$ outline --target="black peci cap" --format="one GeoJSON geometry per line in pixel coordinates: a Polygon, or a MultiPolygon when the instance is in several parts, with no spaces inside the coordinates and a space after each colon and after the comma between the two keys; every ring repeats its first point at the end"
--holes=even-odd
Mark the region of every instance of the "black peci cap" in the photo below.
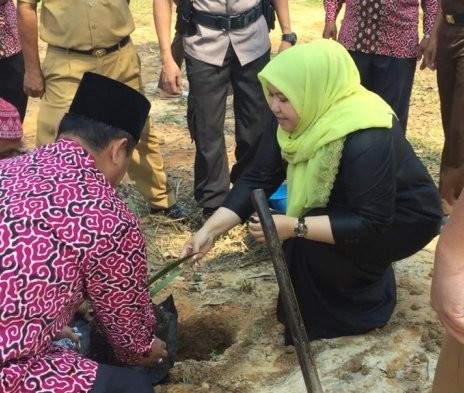
{"type": "Polygon", "coordinates": [[[120,82],[96,73],[86,72],[83,76],[68,112],[87,117],[125,131],[132,135],[137,141],[139,140],[151,106],[149,102],[142,94],[130,87],[120,82]]]}

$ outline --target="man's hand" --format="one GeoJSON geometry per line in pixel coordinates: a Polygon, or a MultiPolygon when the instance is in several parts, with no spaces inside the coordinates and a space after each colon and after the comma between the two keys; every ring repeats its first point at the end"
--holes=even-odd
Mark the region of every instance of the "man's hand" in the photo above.
{"type": "Polygon", "coordinates": [[[168,94],[174,95],[178,95],[182,94],[182,83],[181,70],[175,62],[172,56],[171,43],[171,33],[172,0],[153,0],[153,14],[155,27],[158,38],[160,56],[162,63],[163,78],[162,82],[163,88],[168,94]]]}
{"type": "Polygon", "coordinates": [[[281,41],[280,45],[278,49],[278,53],[280,53],[289,48],[293,46],[292,45],[290,42],[286,41],[281,41]]]}
{"type": "Polygon", "coordinates": [[[424,37],[420,43],[418,57],[418,61],[422,60],[420,67],[421,70],[428,68],[431,70],[436,70],[436,57],[437,39],[435,34],[428,38],[424,37]]]}
{"type": "Polygon", "coordinates": [[[42,73],[38,47],[38,27],[37,8],[36,4],[32,4],[19,1],[17,8],[17,16],[19,36],[24,57],[25,68],[24,83],[23,89],[26,95],[33,97],[42,97],[45,90],[45,85],[44,78],[42,73]]]}
{"type": "Polygon", "coordinates": [[[43,75],[41,69],[36,69],[32,70],[26,70],[24,77],[24,84],[23,88],[25,94],[31,97],[42,97],[45,91],[45,84],[43,75]]]}
{"type": "Polygon", "coordinates": [[[80,342],[78,337],[69,326],[65,326],[62,330],[54,339],[54,340],[58,340],[66,338],[70,339],[76,346],[77,349],[79,349],[80,342]]]}
{"type": "Polygon", "coordinates": [[[79,307],[76,312],[81,318],[88,322],[92,321],[93,317],[94,319],[94,314],[93,309],[91,303],[87,300],[85,300],[79,307]]]}
{"type": "Polygon", "coordinates": [[[322,33],[323,38],[336,40],[337,38],[337,30],[336,23],[334,22],[326,22],[324,27],[323,34],[322,33]]]}
{"type": "Polygon", "coordinates": [[[153,343],[150,351],[149,355],[140,359],[137,363],[137,365],[145,367],[153,367],[163,362],[168,356],[166,343],[162,339],[156,338],[153,343]]]}
{"type": "Polygon", "coordinates": [[[182,82],[181,70],[175,62],[172,57],[163,62],[162,66],[163,76],[162,85],[163,83],[163,88],[167,93],[175,95],[182,94],[183,80],[182,82]]]}

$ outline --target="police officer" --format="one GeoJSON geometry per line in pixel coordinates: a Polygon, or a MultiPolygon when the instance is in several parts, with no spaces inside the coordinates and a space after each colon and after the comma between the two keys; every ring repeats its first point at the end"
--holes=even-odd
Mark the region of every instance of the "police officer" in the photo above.
{"type": "MultiPolygon", "coordinates": [[[[181,9],[185,18],[192,23],[184,30],[184,46],[189,90],[187,115],[189,131],[196,145],[196,152],[194,168],[194,196],[199,206],[203,208],[203,217],[207,218],[220,206],[229,190],[230,182],[236,181],[253,159],[254,153],[266,122],[271,115],[260,85],[257,75],[269,60],[271,47],[266,19],[263,14],[264,7],[261,0],[218,1],[194,0],[192,11],[185,15],[185,9],[181,9]],[[230,82],[234,96],[235,132],[235,162],[230,173],[224,136],[224,126],[227,92],[230,82]]],[[[159,42],[165,90],[173,94],[180,94],[182,90],[181,71],[172,57],[170,32],[171,22],[171,0],[153,0],[154,19],[159,42]]],[[[283,34],[279,52],[296,43],[296,36],[291,29],[289,14],[288,0],[272,0],[283,34]]],[[[188,6],[190,2],[180,0],[180,7],[188,6]]]]}

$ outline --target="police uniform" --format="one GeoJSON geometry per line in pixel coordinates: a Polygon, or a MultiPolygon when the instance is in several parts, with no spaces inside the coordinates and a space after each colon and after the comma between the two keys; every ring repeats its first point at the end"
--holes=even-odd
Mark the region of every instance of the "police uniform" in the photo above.
{"type": "Polygon", "coordinates": [[[194,196],[199,206],[208,209],[213,209],[221,205],[229,191],[230,183],[235,181],[247,167],[252,160],[266,120],[270,112],[260,84],[257,75],[270,59],[270,42],[267,24],[261,12],[261,0],[238,0],[233,2],[225,0],[212,1],[208,0],[194,0],[192,19],[196,25],[196,35],[184,36],[187,76],[189,82],[188,121],[189,130],[196,145],[196,151],[194,171],[194,196]],[[235,139],[236,143],[235,154],[236,161],[229,175],[229,166],[224,135],[224,126],[227,92],[230,83],[234,93],[235,139]],[[240,16],[234,19],[240,23],[228,25],[227,16],[240,16]]]}
{"type": "MultiPolygon", "coordinates": [[[[133,88],[142,92],[140,60],[130,37],[135,27],[127,0],[43,0],[41,9],[39,35],[48,45],[46,55],[42,65],[42,70],[45,80],[45,93],[41,101],[38,115],[36,143],[39,145],[54,142],[56,126],[67,111],[84,72],[90,71],[104,75],[124,83],[133,88]]],[[[140,141],[133,155],[129,175],[150,205],[157,208],[166,208],[176,203],[173,193],[167,191],[167,180],[157,137],[150,130],[150,123],[148,119],[140,141]]],[[[18,0],[36,6],[39,0],[18,0]]]]}

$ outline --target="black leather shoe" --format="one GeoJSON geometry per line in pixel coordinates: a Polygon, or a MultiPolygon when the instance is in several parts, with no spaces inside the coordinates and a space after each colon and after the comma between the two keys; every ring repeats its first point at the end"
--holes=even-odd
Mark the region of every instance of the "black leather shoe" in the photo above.
{"type": "Polygon", "coordinates": [[[171,206],[165,209],[154,208],[154,207],[150,209],[150,214],[162,214],[170,218],[175,219],[183,219],[187,218],[188,214],[187,210],[183,205],[178,202],[176,202],[171,206]]]}

